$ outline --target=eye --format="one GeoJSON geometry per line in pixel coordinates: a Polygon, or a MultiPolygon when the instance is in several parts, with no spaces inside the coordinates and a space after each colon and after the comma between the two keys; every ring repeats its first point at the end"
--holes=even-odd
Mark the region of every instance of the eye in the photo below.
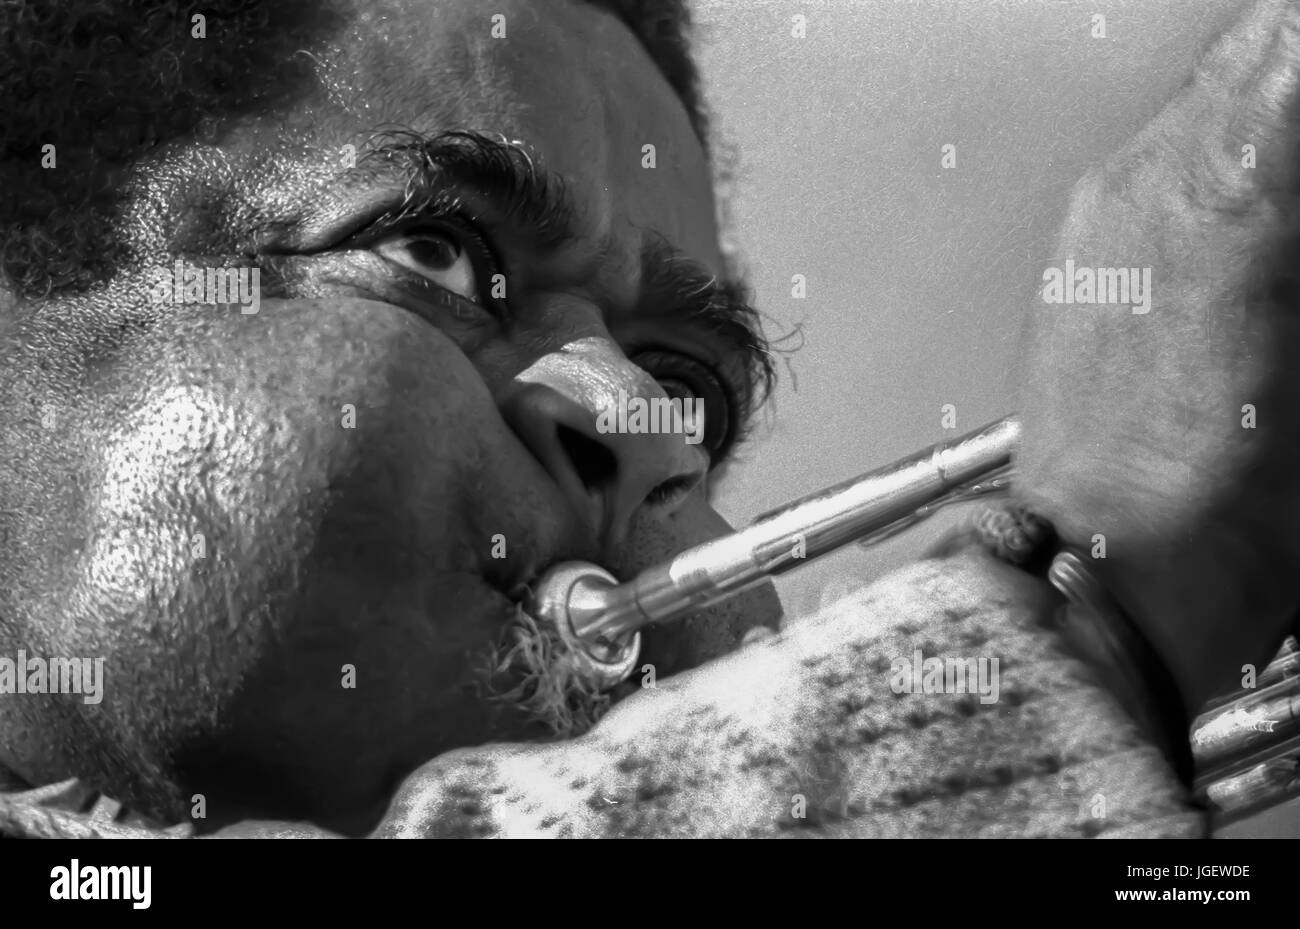
{"type": "Polygon", "coordinates": [[[450,293],[476,304],[495,309],[497,302],[488,294],[498,268],[493,255],[482,236],[466,224],[447,222],[423,224],[384,235],[370,246],[375,254],[450,293]]]}
{"type": "MultiPolygon", "coordinates": [[[[711,367],[688,356],[676,352],[659,350],[647,350],[634,355],[631,360],[656,379],[670,398],[683,400],[698,399],[703,401],[704,429],[704,446],[715,459],[721,457],[732,443],[733,402],[731,393],[711,367]]],[[[684,405],[684,411],[690,409],[690,405],[684,405]]]]}

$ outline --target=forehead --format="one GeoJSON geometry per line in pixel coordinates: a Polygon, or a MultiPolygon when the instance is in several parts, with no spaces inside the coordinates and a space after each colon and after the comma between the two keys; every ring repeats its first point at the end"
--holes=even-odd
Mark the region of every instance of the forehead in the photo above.
{"type": "Polygon", "coordinates": [[[562,176],[592,234],[616,233],[621,239],[638,240],[650,229],[714,272],[721,272],[709,164],[682,102],[633,34],[615,14],[591,4],[559,0],[542,4],[527,0],[483,4],[477,0],[389,0],[362,6],[322,63],[321,74],[337,113],[356,130],[398,126],[422,132],[468,129],[526,142],[551,172],[562,176]],[[645,146],[653,146],[654,167],[647,167],[645,146]]]}

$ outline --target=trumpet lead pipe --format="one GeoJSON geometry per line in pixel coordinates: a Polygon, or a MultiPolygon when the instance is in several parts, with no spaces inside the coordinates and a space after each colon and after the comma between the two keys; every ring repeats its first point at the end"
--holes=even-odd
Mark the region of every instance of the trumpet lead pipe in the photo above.
{"type": "Polygon", "coordinates": [[[684,551],[663,565],[651,568],[628,582],[604,589],[604,609],[586,612],[573,629],[582,640],[611,642],[622,640],[647,624],[672,621],[744,590],[768,577],[783,574],[854,541],[908,527],[948,501],[1003,488],[1020,432],[1019,421],[1009,417],[803,498],[763,515],[746,528],[684,551]]]}

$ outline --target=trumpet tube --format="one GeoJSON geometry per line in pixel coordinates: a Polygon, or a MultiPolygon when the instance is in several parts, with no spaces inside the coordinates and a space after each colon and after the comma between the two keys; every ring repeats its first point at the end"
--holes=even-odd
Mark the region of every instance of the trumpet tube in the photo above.
{"type": "Polygon", "coordinates": [[[1192,724],[1190,737],[1198,772],[1196,787],[1201,799],[1212,809],[1219,824],[1225,824],[1300,796],[1300,647],[1294,637],[1288,637],[1275,660],[1259,673],[1252,688],[1243,688],[1210,701],[1192,724]]]}
{"type": "Polygon", "coordinates": [[[617,641],[648,624],[669,622],[744,590],[768,577],[784,574],[844,545],[907,528],[945,502],[1004,486],[993,479],[1007,470],[1019,435],[1019,423],[1009,417],[850,480],[802,498],[763,515],[746,528],[682,552],[665,564],[649,569],[627,583],[608,590],[606,607],[575,630],[583,639],[617,641]]]}
{"type": "Polygon", "coordinates": [[[905,529],[946,503],[1006,487],[1012,456],[1021,430],[1018,421],[1009,416],[967,434],[797,500],[757,518],[750,526],[687,550],[620,585],[605,570],[588,563],[566,562],[553,566],[538,579],[526,607],[537,620],[550,625],[567,648],[576,652],[574,660],[601,690],[613,687],[635,666],[639,630],[648,624],[671,622],[742,591],[770,576],[782,574],[850,543],[874,540],[905,529]]]}

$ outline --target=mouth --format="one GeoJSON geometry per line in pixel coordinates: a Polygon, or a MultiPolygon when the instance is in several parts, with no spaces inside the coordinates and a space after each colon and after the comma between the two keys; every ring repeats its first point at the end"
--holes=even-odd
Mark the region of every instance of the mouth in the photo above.
{"type": "Polygon", "coordinates": [[[636,572],[629,573],[625,568],[618,568],[591,549],[595,546],[567,547],[563,550],[549,553],[529,552],[523,555],[491,560],[484,565],[483,577],[490,586],[515,604],[522,605],[537,588],[539,579],[554,566],[566,562],[578,562],[596,567],[614,577],[619,584],[627,582],[636,572]]]}
{"type": "MultiPolygon", "coordinates": [[[[572,644],[550,620],[536,617],[528,610],[544,573],[564,559],[539,566],[530,565],[530,569],[519,573],[520,580],[506,585],[494,585],[508,603],[503,627],[478,675],[490,702],[514,718],[522,720],[526,728],[545,740],[574,738],[589,730],[618,698],[615,691],[603,691],[574,656],[572,644]]],[[[625,578],[599,562],[584,562],[601,568],[622,583],[625,578]]]]}

